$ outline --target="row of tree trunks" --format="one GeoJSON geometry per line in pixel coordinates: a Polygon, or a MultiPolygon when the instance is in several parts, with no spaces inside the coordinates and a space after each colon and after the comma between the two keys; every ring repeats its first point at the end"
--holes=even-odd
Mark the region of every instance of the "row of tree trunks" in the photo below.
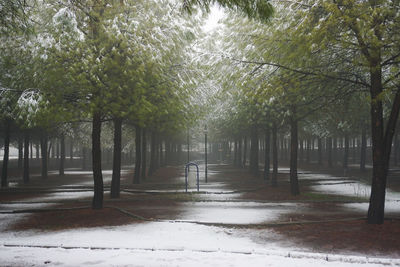
{"type": "Polygon", "coordinates": [[[24,184],[29,183],[30,178],[29,171],[29,144],[30,138],[28,130],[25,130],[24,137],[24,162],[23,177],[24,184]]]}
{"type": "Polygon", "coordinates": [[[265,143],[264,154],[265,152],[264,161],[264,180],[269,180],[270,178],[270,130],[268,127],[265,131],[265,143]]]}
{"type": "Polygon", "coordinates": [[[250,164],[249,169],[250,167],[250,171],[254,176],[258,176],[259,172],[259,146],[258,129],[256,125],[254,125],[251,127],[250,138],[251,136],[250,156],[250,164]]]}
{"type": "Polygon", "coordinates": [[[8,185],[8,168],[9,154],[10,134],[10,123],[8,119],[5,123],[5,127],[4,146],[4,151],[2,167],[1,186],[2,187],[7,187],[8,185]]]}

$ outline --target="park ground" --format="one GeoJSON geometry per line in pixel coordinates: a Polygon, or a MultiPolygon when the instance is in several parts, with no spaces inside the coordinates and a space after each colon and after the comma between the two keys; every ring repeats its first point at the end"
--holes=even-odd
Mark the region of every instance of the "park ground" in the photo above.
{"type": "Polygon", "coordinates": [[[370,225],[366,223],[369,190],[368,173],[358,173],[355,168],[345,173],[315,166],[304,166],[299,172],[301,196],[291,196],[288,181],[288,169],[283,166],[279,170],[278,187],[271,187],[269,181],[249,175],[247,170],[235,168],[229,165],[210,164],[208,174],[208,182],[205,184],[204,165],[200,165],[200,192],[196,188],[195,169],[189,173],[188,193],[185,192],[184,166],[166,166],[138,185],[132,185],[132,166],[125,166],[122,173],[121,198],[109,199],[110,170],[104,170],[105,192],[104,208],[100,210],[91,210],[92,182],[91,172],[72,168],[67,169],[64,176],[59,176],[54,170],[46,180],[41,179],[39,173],[32,172],[30,185],[21,184],[19,171],[11,171],[10,187],[0,192],[0,266],[279,266],[400,266],[400,189],[396,171],[389,178],[386,206],[386,219],[384,225],[370,225]]]}

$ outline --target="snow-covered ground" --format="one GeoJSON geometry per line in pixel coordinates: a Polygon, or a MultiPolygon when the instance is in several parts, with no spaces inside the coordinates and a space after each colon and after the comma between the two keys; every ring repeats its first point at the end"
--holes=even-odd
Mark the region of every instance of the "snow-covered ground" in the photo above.
{"type": "MultiPolygon", "coordinates": [[[[53,231],[17,231],[9,230],[11,226],[31,214],[0,214],[0,266],[305,266],[309,267],[316,266],[400,266],[400,259],[378,258],[344,255],[331,255],[312,252],[287,240],[283,242],[279,236],[270,230],[262,229],[263,241],[256,237],[261,233],[256,229],[248,228],[244,230],[227,226],[200,225],[194,222],[237,224],[253,224],[276,221],[282,213],[308,210],[308,204],[285,203],[231,202],[210,202],[182,203],[175,217],[178,221],[140,222],[128,225],[53,231]]],[[[23,203],[1,203],[0,211],[51,207],[49,200],[68,200],[91,196],[92,192],[64,192],[48,194],[40,198],[24,199],[23,203]]],[[[346,193],[353,194],[344,183],[323,181],[313,189],[320,191],[341,194],[346,193]]],[[[364,209],[364,203],[346,204],[350,208],[364,209]]],[[[389,198],[391,203],[398,203],[399,196],[395,194],[389,198]]],[[[218,200],[218,195],[214,195],[209,197],[218,200]]],[[[216,187],[224,188],[222,183],[216,187]]],[[[324,176],[328,180],[333,178],[324,176]]]]}

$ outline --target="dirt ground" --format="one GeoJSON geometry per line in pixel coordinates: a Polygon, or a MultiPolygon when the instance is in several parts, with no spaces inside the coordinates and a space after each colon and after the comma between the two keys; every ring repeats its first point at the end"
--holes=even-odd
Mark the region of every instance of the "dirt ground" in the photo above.
{"type": "MultiPolygon", "coordinates": [[[[276,225],[271,224],[249,225],[249,228],[261,230],[268,229],[278,234],[284,240],[293,242],[299,247],[306,247],[319,252],[356,254],[380,256],[400,256],[400,219],[387,219],[383,225],[370,225],[366,223],[364,214],[341,209],[339,203],[354,200],[343,196],[325,195],[317,194],[308,188],[307,183],[302,183],[301,196],[291,196],[286,174],[280,174],[278,187],[271,187],[267,181],[263,181],[260,177],[252,177],[244,170],[234,169],[230,166],[211,166],[210,171],[209,184],[217,184],[226,190],[233,190],[240,193],[235,201],[269,203],[281,202],[296,203],[309,203],[315,212],[304,214],[290,214],[280,217],[276,225]]],[[[67,229],[122,225],[136,223],[142,223],[146,220],[160,220],[173,218],[180,213],[180,207],[182,203],[211,201],[208,194],[195,193],[187,194],[177,192],[149,193],[145,190],[166,189],[165,184],[176,183],[177,177],[182,175],[182,169],[174,167],[165,167],[157,172],[154,176],[148,178],[140,185],[130,185],[131,171],[122,176],[122,190],[120,199],[110,199],[107,192],[105,195],[104,208],[100,210],[94,210],[90,208],[91,201],[89,197],[68,201],[58,201],[48,210],[32,211],[22,220],[10,227],[7,231],[20,231],[33,229],[43,231],[57,231],[67,229]],[[133,194],[130,190],[137,190],[133,194]]],[[[85,181],[89,179],[86,175],[70,177],[66,175],[62,177],[53,175],[49,177],[52,181],[47,189],[36,194],[37,187],[11,188],[0,192],[0,204],[24,202],[30,198],[49,194],[45,190],[55,189],[64,184],[69,184],[73,181],[85,181]]],[[[33,185],[49,184],[37,178],[33,185]]],[[[247,228],[245,224],[240,228],[247,228]]]]}

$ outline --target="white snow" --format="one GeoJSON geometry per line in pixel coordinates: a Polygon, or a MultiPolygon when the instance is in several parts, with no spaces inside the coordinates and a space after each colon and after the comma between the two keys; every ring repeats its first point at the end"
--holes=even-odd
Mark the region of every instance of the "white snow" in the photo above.
{"type": "Polygon", "coordinates": [[[177,219],[182,220],[203,222],[210,223],[239,224],[256,224],[276,221],[279,217],[281,215],[285,213],[300,210],[304,211],[308,206],[304,204],[290,203],[268,203],[246,202],[199,202],[195,203],[185,203],[181,208],[183,212],[178,215],[177,219]]]}
{"type": "Polygon", "coordinates": [[[232,234],[235,230],[184,223],[152,222],[124,226],[87,229],[78,229],[65,231],[45,233],[25,232],[4,232],[0,234],[0,256],[3,264],[13,266],[44,265],[46,261],[51,266],[57,265],[62,266],[279,266],[353,266],[361,263],[365,266],[376,266],[372,262],[400,265],[400,261],[392,259],[370,259],[363,257],[319,254],[317,253],[299,252],[294,248],[282,249],[275,243],[264,245],[257,244],[246,238],[236,237],[232,234]]]}

